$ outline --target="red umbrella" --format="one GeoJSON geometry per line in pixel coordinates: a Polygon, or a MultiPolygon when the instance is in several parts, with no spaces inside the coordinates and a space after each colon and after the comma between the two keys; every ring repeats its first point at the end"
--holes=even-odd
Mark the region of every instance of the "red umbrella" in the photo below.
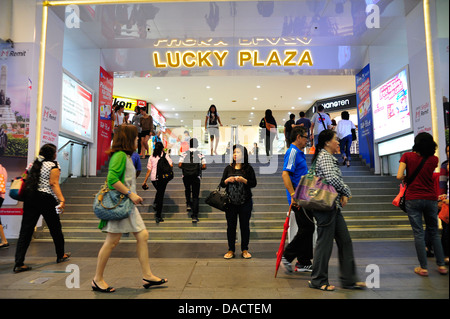
{"type": "Polygon", "coordinates": [[[275,274],[275,278],[277,275],[277,274],[281,261],[284,252],[285,246],[286,237],[289,226],[289,222],[291,211],[292,203],[291,206],[290,205],[288,215],[287,217],[284,224],[284,228],[280,244],[277,254],[276,267],[275,274]]]}

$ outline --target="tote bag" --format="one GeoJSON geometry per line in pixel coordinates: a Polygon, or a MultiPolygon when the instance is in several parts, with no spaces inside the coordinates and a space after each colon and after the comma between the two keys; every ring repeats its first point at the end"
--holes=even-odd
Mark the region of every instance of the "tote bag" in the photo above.
{"type": "Polygon", "coordinates": [[[121,193],[116,190],[109,190],[106,182],[101,188],[99,192],[96,194],[93,206],[94,212],[97,217],[102,220],[120,220],[128,217],[134,208],[134,204],[128,196],[121,193]]]}
{"type": "Polygon", "coordinates": [[[228,207],[230,203],[230,200],[228,196],[225,191],[221,191],[219,186],[216,190],[212,191],[205,200],[205,203],[212,207],[213,207],[222,211],[227,211],[228,207]]]}
{"type": "Polygon", "coordinates": [[[337,197],[337,192],[333,186],[326,182],[326,180],[315,175],[315,161],[307,175],[304,175],[301,179],[292,198],[299,206],[305,209],[323,211],[330,211],[334,209],[336,204],[335,201],[337,197]]]}
{"type": "Polygon", "coordinates": [[[10,187],[9,196],[13,199],[20,201],[24,201],[25,200],[25,196],[26,180],[28,174],[28,170],[26,170],[22,175],[22,176],[15,178],[12,182],[10,187]]]}

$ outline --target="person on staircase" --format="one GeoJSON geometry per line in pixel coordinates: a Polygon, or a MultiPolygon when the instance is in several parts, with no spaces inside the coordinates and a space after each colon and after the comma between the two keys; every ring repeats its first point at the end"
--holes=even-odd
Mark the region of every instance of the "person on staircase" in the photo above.
{"type": "Polygon", "coordinates": [[[425,232],[423,228],[423,218],[425,221],[426,229],[433,247],[438,271],[441,275],[445,275],[449,272],[445,266],[443,248],[438,232],[438,199],[433,178],[433,173],[438,164],[438,158],[434,156],[437,145],[429,133],[423,132],[416,135],[412,151],[404,153],[401,158],[397,174],[397,179],[405,181],[408,186],[405,196],[406,210],[413,232],[416,251],[420,266],[415,268],[414,272],[421,276],[428,276],[428,271],[426,247],[425,242],[425,232]],[[413,175],[415,171],[420,168],[413,181],[408,185],[408,176],[413,175]]]}
{"type": "MultiPolygon", "coordinates": [[[[149,263],[148,248],[148,241],[149,235],[142,218],[136,206],[127,218],[121,220],[107,221],[108,222],[101,221],[99,228],[106,233],[106,238],[98,254],[96,272],[91,284],[93,290],[104,293],[110,293],[115,292],[115,289],[107,284],[104,278],[104,271],[113,249],[117,246],[123,234],[133,233],[137,241],[136,247],[137,255],[141,267],[143,287],[147,289],[151,286],[165,284],[168,280],[159,278],[152,273],[149,263]]],[[[131,156],[137,147],[138,137],[138,133],[137,128],[133,125],[121,125],[114,137],[113,143],[110,150],[110,157],[109,168],[107,178],[108,187],[128,196],[132,200],[135,205],[142,204],[143,200],[136,192],[136,175],[135,168],[132,161],[131,156]]]]}
{"type": "Polygon", "coordinates": [[[250,235],[250,221],[253,205],[251,188],[254,188],[257,184],[256,176],[253,168],[248,161],[248,153],[246,148],[238,144],[233,146],[233,156],[232,163],[225,167],[221,181],[220,186],[225,188],[231,202],[227,211],[226,210],[227,229],[228,251],[224,256],[225,259],[230,259],[235,257],[236,230],[238,217],[241,231],[241,249],[243,258],[248,259],[252,257],[248,250],[250,235]]]}
{"type": "Polygon", "coordinates": [[[55,161],[57,156],[57,149],[55,145],[51,144],[46,144],[41,147],[38,156],[33,163],[28,166],[28,171],[22,221],[16,248],[14,272],[17,273],[29,270],[32,268],[24,264],[25,256],[31,241],[34,230],[40,216],[42,215],[50,231],[54,244],[58,263],[68,260],[71,254],[64,252],[65,243],[59,214],[56,209],[57,205],[63,213],[65,206],[65,199],[63,195],[59,184],[60,170],[59,164],[55,161]]]}
{"type": "Polygon", "coordinates": [[[291,201],[291,196],[294,194],[298,184],[303,175],[307,174],[308,170],[305,155],[302,151],[308,142],[308,135],[306,129],[301,126],[293,128],[290,138],[290,147],[287,151],[284,157],[284,161],[282,177],[286,190],[288,202],[292,207],[298,229],[297,234],[287,246],[285,250],[281,261],[287,273],[293,273],[291,262],[297,257],[297,261],[295,267],[296,272],[312,272],[313,244],[313,236],[315,229],[312,212],[307,210],[303,211],[298,205],[291,201]]]}
{"type": "Polygon", "coordinates": [[[185,190],[185,194],[187,210],[191,212],[192,223],[198,222],[200,183],[201,185],[202,170],[206,170],[206,161],[204,155],[197,150],[198,144],[198,140],[192,137],[189,141],[189,149],[181,154],[179,160],[178,167],[182,169],[182,177],[185,190]]]}
{"type": "Polygon", "coordinates": [[[342,111],[341,116],[342,120],[338,122],[336,130],[338,137],[340,141],[340,152],[343,159],[342,165],[347,165],[349,168],[351,159],[350,152],[352,141],[352,129],[356,129],[356,127],[350,119],[350,114],[346,111],[342,111]]]}

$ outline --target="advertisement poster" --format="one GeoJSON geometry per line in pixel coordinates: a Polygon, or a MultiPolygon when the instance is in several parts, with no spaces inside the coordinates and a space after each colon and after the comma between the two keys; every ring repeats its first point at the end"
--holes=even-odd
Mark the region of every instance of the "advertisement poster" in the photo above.
{"type": "MultiPolygon", "coordinates": [[[[411,108],[409,96],[410,93],[408,87],[408,73],[406,68],[385,82],[377,87],[372,92],[373,119],[374,125],[374,139],[378,140],[411,129],[411,108]]],[[[417,111],[420,113],[429,111],[426,109],[417,111]]]]}
{"type": "Polygon", "coordinates": [[[64,131],[70,135],[82,138],[83,140],[92,141],[92,121],[93,99],[93,94],[90,89],[83,85],[64,72],[63,77],[62,104],[61,111],[61,131],[64,131]]]}
{"type": "Polygon", "coordinates": [[[371,168],[374,168],[374,144],[373,129],[372,110],[371,95],[370,72],[370,66],[368,63],[356,76],[356,95],[358,114],[358,128],[359,150],[361,156],[371,168]]]}
{"type": "Polygon", "coordinates": [[[113,98],[112,96],[113,90],[113,76],[106,71],[100,66],[99,87],[99,95],[98,99],[99,103],[99,107],[97,145],[97,170],[101,169],[102,165],[108,160],[108,156],[105,152],[110,148],[112,132],[111,110],[113,98]]]}

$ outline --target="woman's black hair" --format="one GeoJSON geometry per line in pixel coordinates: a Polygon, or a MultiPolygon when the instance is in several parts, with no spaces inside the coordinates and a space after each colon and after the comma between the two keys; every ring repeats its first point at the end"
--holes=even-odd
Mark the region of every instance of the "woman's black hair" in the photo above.
{"type": "Polygon", "coordinates": [[[208,112],[213,113],[216,115],[217,115],[217,107],[215,105],[211,105],[209,108],[208,112]],[[213,108],[214,106],[215,110],[214,112],[212,111],[211,111],[212,106],[213,108]]]}
{"type": "MultiPolygon", "coordinates": [[[[242,151],[244,156],[244,160],[242,164],[241,162],[241,170],[242,168],[245,172],[249,166],[248,157],[248,152],[246,148],[240,144],[236,144],[234,145],[233,146],[233,153],[236,148],[238,148],[242,151]]],[[[236,163],[233,155],[231,166],[234,168],[236,164],[236,163]]]]}
{"type": "Polygon", "coordinates": [[[156,142],[155,145],[153,152],[153,157],[161,156],[163,152],[164,146],[162,143],[163,142],[156,142]]]}
{"type": "Polygon", "coordinates": [[[319,153],[325,146],[327,142],[332,140],[336,134],[336,132],[332,130],[328,129],[324,130],[319,134],[318,140],[318,143],[315,147],[315,152],[312,161],[313,162],[315,161],[319,153]]]}
{"type": "Polygon", "coordinates": [[[34,161],[32,166],[28,172],[26,183],[26,189],[30,191],[35,191],[37,190],[40,178],[40,173],[42,166],[43,161],[54,161],[56,152],[57,152],[57,147],[54,145],[49,143],[42,146],[40,150],[39,155],[34,161]]]}
{"type": "Polygon", "coordinates": [[[345,111],[341,112],[341,118],[344,120],[349,120],[350,115],[349,115],[348,111],[345,111]]]}
{"type": "Polygon", "coordinates": [[[423,157],[428,157],[434,155],[437,147],[437,145],[430,134],[425,132],[421,132],[415,137],[414,141],[414,145],[412,149],[413,151],[418,153],[423,157]]]}

